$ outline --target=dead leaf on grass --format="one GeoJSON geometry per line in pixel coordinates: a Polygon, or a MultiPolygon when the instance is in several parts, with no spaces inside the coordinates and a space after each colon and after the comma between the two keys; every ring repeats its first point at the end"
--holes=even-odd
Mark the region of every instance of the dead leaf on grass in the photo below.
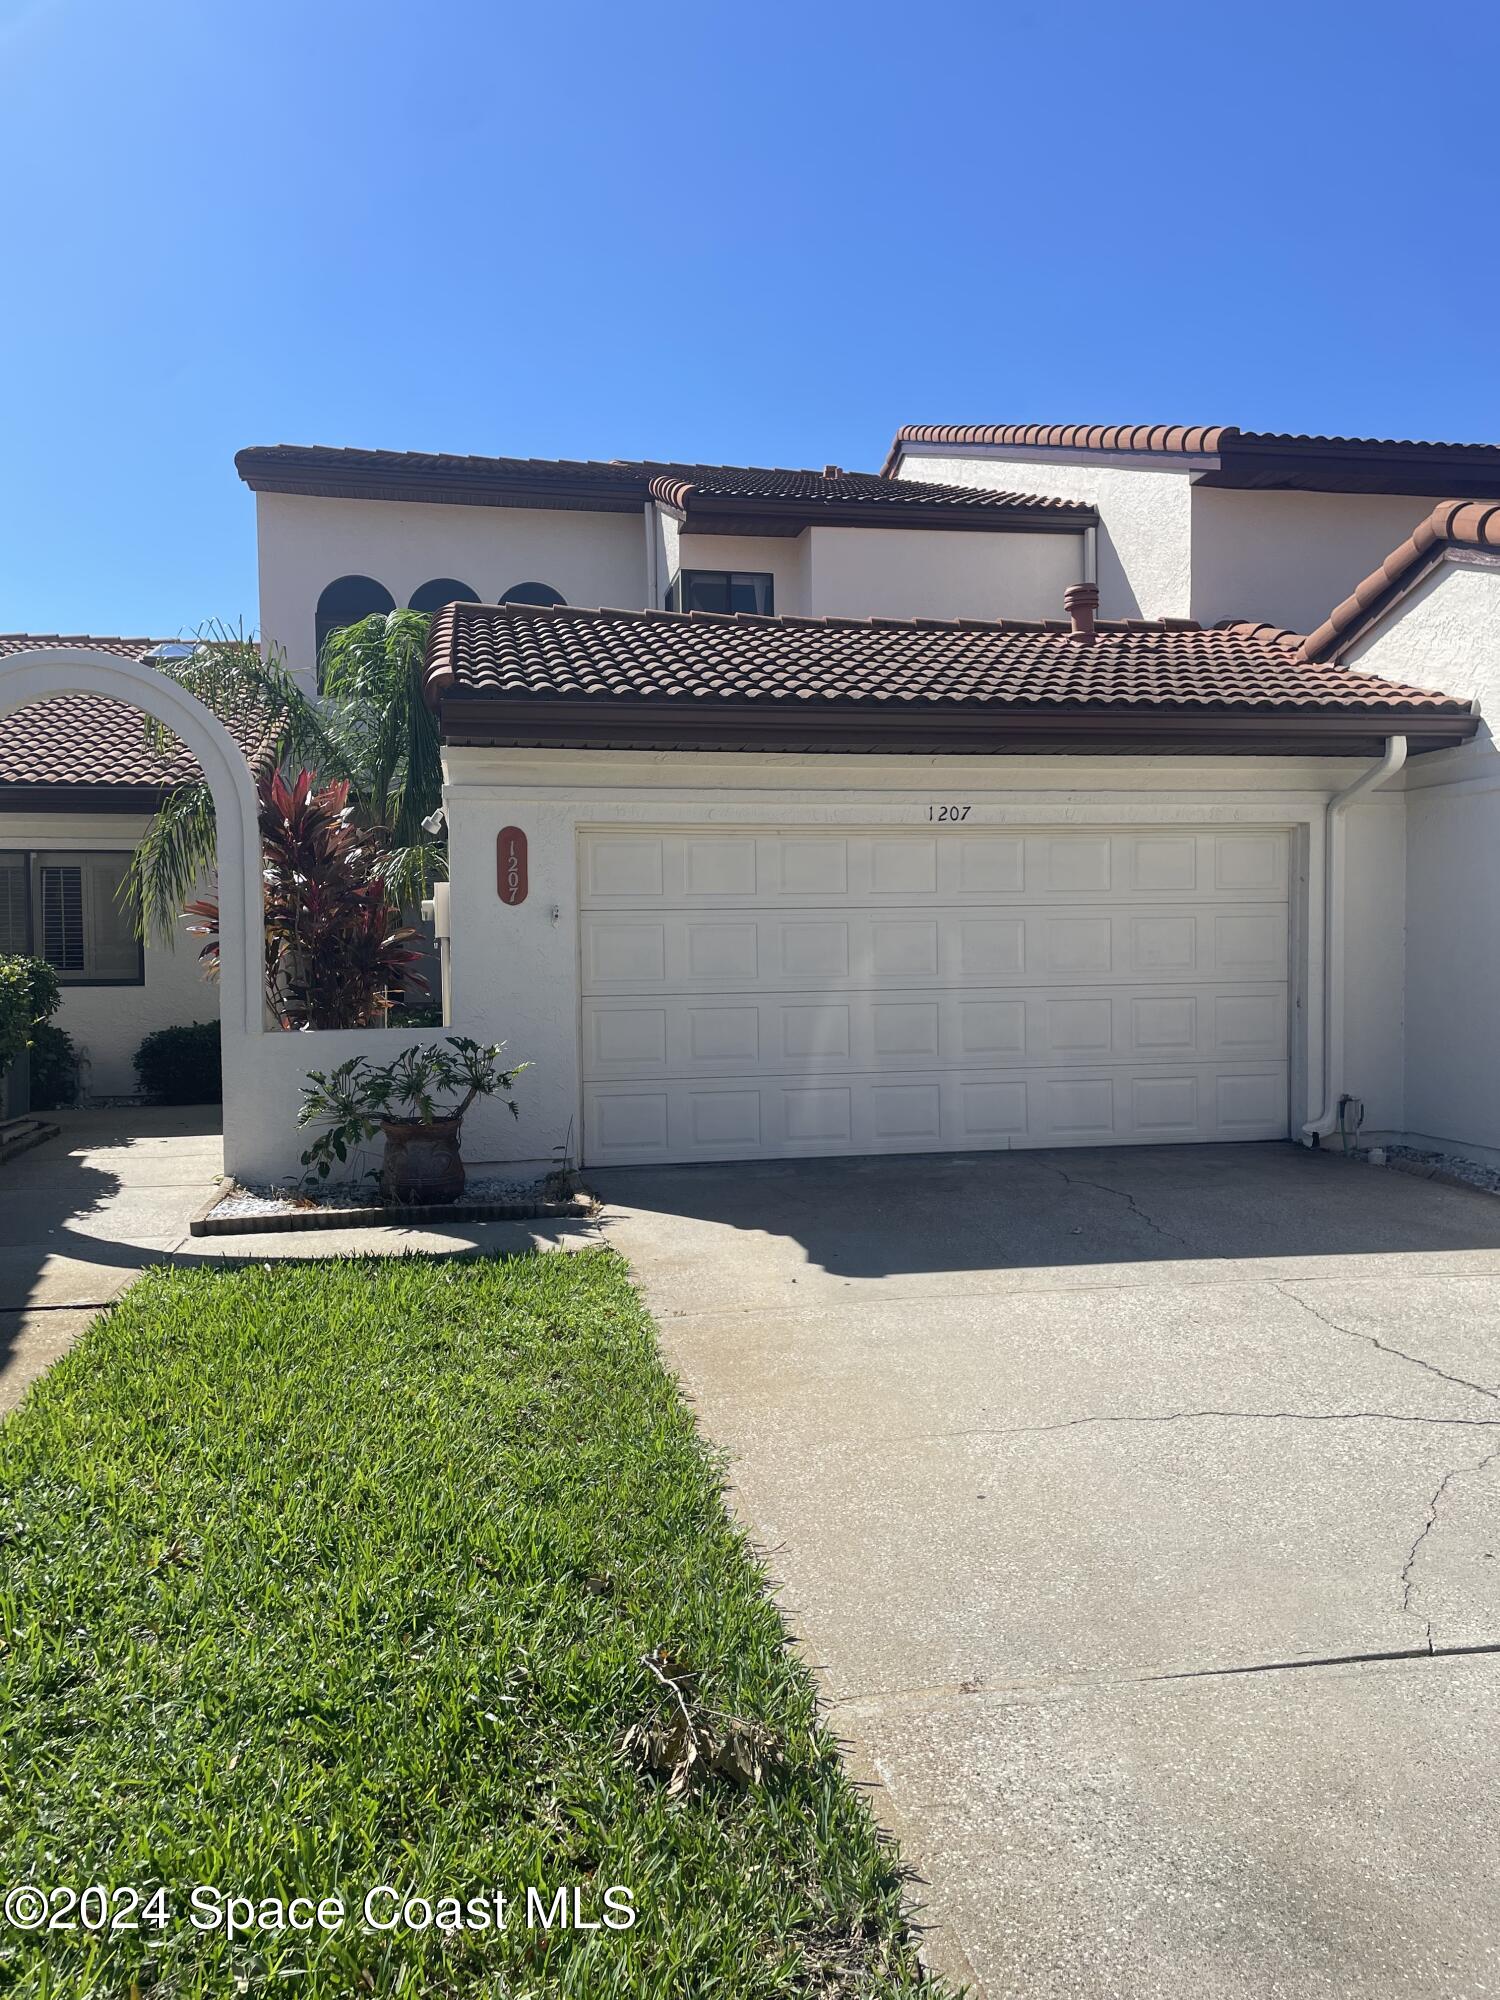
{"type": "Polygon", "coordinates": [[[621,1755],[642,1769],[669,1778],[668,1796],[683,1797],[693,1788],[696,1773],[710,1772],[744,1788],[763,1784],[769,1772],[783,1762],[779,1739],[765,1724],[741,1717],[725,1717],[698,1705],[691,1697],[697,1679],[690,1668],[659,1647],[642,1658],[641,1665],[672,1697],[677,1711],[666,1721],[656,1718],[635,1722],[624,1731],[618,1748],[621,1755]]]}

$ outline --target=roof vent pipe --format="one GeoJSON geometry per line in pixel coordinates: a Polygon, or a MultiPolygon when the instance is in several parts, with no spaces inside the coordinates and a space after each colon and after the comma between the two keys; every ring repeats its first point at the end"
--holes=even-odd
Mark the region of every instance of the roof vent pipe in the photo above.
{"type": "Polygon", "coordinates": [[[1087,642],[1095,639],[1095,618],[1099,602],[1099,590],[1097,584],[1090,582],[1080,582],[1069,586],[1064,593],[1064,608],[1069,619],[1072,637],[1087,642]]]}

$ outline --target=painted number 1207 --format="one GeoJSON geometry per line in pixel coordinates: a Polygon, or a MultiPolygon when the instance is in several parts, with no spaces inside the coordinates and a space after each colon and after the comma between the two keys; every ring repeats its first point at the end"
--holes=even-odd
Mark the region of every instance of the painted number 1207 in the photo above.
{"type": "Polygon", "coordinates": [[[971,810],[971,804],[929,804],[929,822],[959,822],[967,819],[971,810]]]}

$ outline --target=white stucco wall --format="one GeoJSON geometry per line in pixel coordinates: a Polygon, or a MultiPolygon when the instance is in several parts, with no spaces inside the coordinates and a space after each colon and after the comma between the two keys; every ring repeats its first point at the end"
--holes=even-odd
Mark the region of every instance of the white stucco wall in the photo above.
{"type": "Polygon", "coordinates": [[[535,580],[556,587],[571,605],[641,607],[646,603],[646,544],[642,512],[606,513],[330,499],[262,493],[257,496],[261,637],[283,649],[293,670],[312,685],[316,603],[325,586],[347,573],[368,576],[385,586],[400,607],[431,578],[450,577],[467,584],[485,601],[494,602],[516,583],[535,580]]]}
{"type": "Polygon", "coordinates": [[[813,616],[920,618],[1032,619],[1064,616],[1064,592],[1083,575],[1083,535],[812,527],[802,539],[807,543],[807,610],[813,616]]]}
{"type": "Polygon", "coordinates": [[[1491,718],[1472,745],[1415,759],[1406,772],[1407,944],[1405,990],[1405,1120],[1408,1136],[1500,1159],[1500,756],[1492,730],[1500,695],[1500,567],[1440,566],[1348,653],[1346,665],[1392,678],[1478,699],[1491,718]]]}
{"type": "Polygon", "coordinates": [[[945,449],[932,455],[907,450],[899,466],[899,476],[957,486],[1015,491],[1087,502],[1100,510],[1097,563],[1102,618],[1192,616],[1192,488],[1188,469],[1112,465],[1085,456],[1057,459],[992,452],[963,454],[945,449]]]}
{"type": "MultiPolygon", "coordinates": [[[[131,1059],[144,1036],[156,1028],[218,1019],[218,985],[203,978],[198,956],[200,942],[184,936],[174,948],[147,943],[142,985],[63,986],[64,999],[53,1023],[74,1037],[89,1065],[82,1076],[85,1093],[95,1097],[137,1094],[138,1086],[131,1059]]],[[[142,817],[116,814],[73,815],[0,813],[0,847],[41,851],[132,851],[146,823],[142,817]]]]}
{"type": "Polygon", "coordinates": [[[678,532],[672,552],[671,571],[663,583],[679,570],[704,570],[766,573],[772,575],[776,615],[808,615],[808,533],[793,537],[708,535],[678,532]]]}
{"type": "Polygon", "coordinates": [[[1192,490],[1192,615],[1207,625],[1228,617],[1270,620],[1298,632],[1311,631],[1399,546],[1437,504],[1437,497],[1242,491],[1196,486],[1192,490]]]}
{"type": "Polygon", "coordinates": [[[1366,794],[1350,808],[1346,823],[1344,898],[1346,968],[1343,1087],[1365,1105],[1364,1138],[1400,1138],[1405,1129],[1406,798],[1399,790],[1366,794]]]}

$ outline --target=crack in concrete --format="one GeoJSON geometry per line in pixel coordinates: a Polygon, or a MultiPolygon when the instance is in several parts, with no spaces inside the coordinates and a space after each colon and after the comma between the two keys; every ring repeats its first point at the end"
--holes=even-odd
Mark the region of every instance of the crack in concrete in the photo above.
{"type": "Polygon", "coordinates": [[[1458,1658],[1500,1654],[1500,1640],[1444,1647],[1427,1646],[1193,1670],[1137,1677],[1144,1682],[1160,1682],[1292,1672],[1307,1669],[1458,1658]]]}
{"type": "Polygon", "coordinates": [[[1186,1239],[1179,1234],[1167,1229],[1142,1209],[1133,1193],[1069,1174],[1065,1169],[1051,1162],[1040,1162],[1044,1170],[1057,1176],[1069,1187],[1085,1188],[1104,1193],[1125,1202],[1128,1212],[1165,1240],[1172,1242],[1186,1250],[1191,1248],[1186,1239]]]}
{"type": "Polygon", "coordinates": [[[1500,1639],[1447,1646],[1417,1646],[1155,1672],[1064,1672],[1017,1677],[994,1671],[962,1680],[888,1689],[863,1690],[823,1699],[823,1710],[838,1721],[837,1711],[912,1701],[970,1700],[980,1697],[1084,1696],[1100,1690],[1122,1687],[1143,1687],[1213,1678],[1239,1678],[1350,1666],[1397,1664],[1500,1655],[1500,1639]]]}
{"type": "Polygon", "coordinates": [[[1500,1428],[1500,1417],[1424,1416],[1388,1411],[1310,1412],[1209,1409],[1128,1415],[1092,1414],[1042,1424],[986,1427],[957,1431],[918,1432],[909,1436],[936,1439],[969,1437],[1042,1435],[1095,1425],[1158,1425],[1206,1419],[1322,1423],[1383,1421],[1399,1424],[1470,1428],[1500,1428]]]}
{"type": "Polygon", "coordinates": [[[1272,1281],[1274,1289],[1300,1306],[1327,1328],[1349,1338],[1359,1339],[1379,1351],[1408,1363],[1448,1383],[1482,1395],[1493,1401],[1500,1401],[1500,1390],[1453,1374],[1419,1357],[1393,1347],[1375,1335],[1348,1327],[1333,1319],[1299,1293],[1291,1289],[1289,1280],[1272,1281]]]}
{"type": "Polygon", "coordinates": [[[1416,1584],[1415,1569],[1424,1545],[1436,1525],[1443,1500],[1453,1482],[1464,1474],[1482,1472],[1500,1456],[1500,1451],[1489,1453],[1474,1464],[1452,1468],[1443,1476],[1429,1502],[1426,1520],[1411,1546],[1401,1573],[1402,1597],[1401,1609],[1404,1614],[1419,1618],[1424,1626],[1427,1653],[1434,1652],[1432,1621],[1413,1607],[1412,1598],[1416,1584]]]}

